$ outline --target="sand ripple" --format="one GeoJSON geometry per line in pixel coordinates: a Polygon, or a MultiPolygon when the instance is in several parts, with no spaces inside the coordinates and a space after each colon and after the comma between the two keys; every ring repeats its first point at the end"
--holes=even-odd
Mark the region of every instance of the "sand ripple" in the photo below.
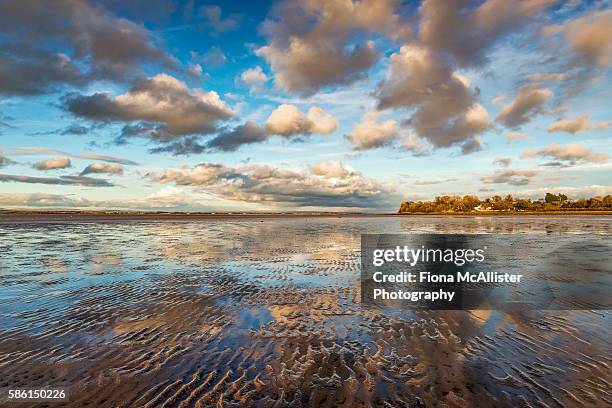
{"type": "Polygon", "coordinates": [[[546,236],[579,232],[611,233],[612,223],[607,218],[465,219],[428,218],[291,220],[174,222],[41,224],[0,225],[0,358],[0,387],[70,386],[70,401],[52,406],[153,407],[550,407],[612,407],[612,314],[607,311],[562,311],[511,313],[491,311],[423,311],[371,310],[359,305],[359,233],[364,232],[475,232],[528,233],[546,236]]]}

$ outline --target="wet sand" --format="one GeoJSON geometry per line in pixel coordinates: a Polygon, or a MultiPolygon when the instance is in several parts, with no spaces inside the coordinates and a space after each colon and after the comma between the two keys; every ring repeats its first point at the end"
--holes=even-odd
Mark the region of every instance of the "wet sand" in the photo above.
{"type": "Polygon", "coordinates": [[[11,220],[0,223],[0,388],[47,386],[70,388],[70,401],[49,406],[220,407],[368,407],[609,407],[612,403],[612,314],[608,311],[539,311],[508,313],[493,311],[416,311],[371,309],[360,306],[359,259],[360,233],[481,233],[532,234],[535,240],[553,239],[560,234],[612,234],[612,218],[604,216],[537,216],[531,217],[301,217],[177,220],[132,220],[128,222],[11,220]]]}

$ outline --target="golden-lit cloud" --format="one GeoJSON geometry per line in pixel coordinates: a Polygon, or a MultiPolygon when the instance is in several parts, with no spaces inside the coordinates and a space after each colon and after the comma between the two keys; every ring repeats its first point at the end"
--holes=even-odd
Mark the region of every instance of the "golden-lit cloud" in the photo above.
{"type": "Polygon", "coordinates": [[[240,81],[251,89],[251,91],[261,91],[263,88],[265,83],[269,79],[260,66],[255,66],[257,67],[247,69],[241,73],[240,77],[240,81]]]}
{"type": "Polygon", "coordinates": [[[370,112],[364,116],[361,122],[357,123],[347,138],[350,142],[355,150],[366,150],[381,147],[389,144],[399,138],[399,130],[397,121],[393,120],[377,121],[378,113],[374,112],[370,112]]]}
{"type": "Polygon", "coordinates": [[[515,142],[524,141],[529,139],[529,137],[526,133],[516,132],[510,132],[504,136],[505,140],[510,143],[515,142]]]}
{"type": "Polygon", "coordinates": [[[592,123],[590,121],[590,115],[583,115],[568,119],[562,119],[550,124],[547,128],[548,132],[564,132],[572,134],[589,131],[593,129],[608,129],[612,128],[612,121],[607,121],[592,123]]]}
{"type": "Polygon", "coordinates": [[[266,129],[270,133],[287,137],[295,135],[309,135],[314,133],[321,134],[329,134],[336,130],[338,126],[338,120],[319,107],[310,107],[306,115],[294,105],[288,104],[282,104],[273,111],[268,118],[265,125],[266,129]]]}
{"type": "Polygon", "coordinates": [[[457,144],[462,144],[466,150],[474,150],[474,143],[479,144],[475,136],[490,128],[488,114],[484,107],[477,103],[477,96],[466,78],[456,73],[442,55],[422,46],[406,45],[401,47],[400,51],[392,55],[388,77],[381,85],[377,93],[379,109],[400,108],[416,109],[410,119],[410,123],[419,137],[425,139],[436,147],[447,147],[457,144]]]}
{"type": "Polygon", "coordinates": [[[39,170],[50,170],[63,169],[71,167],[71,163],[70,158],[66,157],[57,157],[38,162],[33,165],[33,167],[39,170]]]}
{"type": "Polygon", "coordinates": [[[211,133],[216,130],[219,122],[230,118],[235,113],[219,96],[215,91],[206,91],[196,88],[188,88],[185,83],[167,74],[159,74],[153,77],[137,81],[129,91],[114,98],[104,92],[90,95],[69,95],[65,100],[66,107],[72,114],[95,121],[114,121],[125,122],[144,121],[145,125],[125,128],[123,137],[144,136],[160,142],[168,141],[186,135],[211,133]]]}
{"type": "Polygon", "coordinates": [[[546,36],[552,36],[561,35],[570,47],[576,57],[583,63],[597,65],[610,65],[612,62],[612,10],[604,10],[595,12],[558,24],[546,26],[542,29],[542,33],[546,36]]]}
{"type": "Polygon", "coordinates": [[[543,112],[545,103],[551,98],[553,94],[549,89],[534,85],[525,85],[518,89],[515,99],[502,107],[501,111],[497,115],[496,120],[508,128],[516,128],[530,121],[534,116],[543,112]]]}
{"type": "Polygon", "coordinates": [[[123,167],[121,164],[113,163],[92,163],[86,167],[80,174],[82,176],[89,174],[104,174],[123,175],[123,167]]]}
{"type": "Polygon", "coordinates": [[[562,162],[570,163],[581,162],[593,162],[595,163],[608,161],[609,157],[608,153],[595,153],[592,149],[586,148],[577,143],[571,143],[566,145],[554,144],[538,149],[528,149],[522,152],[522,157],[529,158],[538,156],[548,158],[562,162]]]}

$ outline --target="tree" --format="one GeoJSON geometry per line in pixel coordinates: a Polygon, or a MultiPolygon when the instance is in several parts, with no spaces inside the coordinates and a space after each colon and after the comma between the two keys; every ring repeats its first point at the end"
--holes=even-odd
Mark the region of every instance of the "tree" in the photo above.
{"type": "Polygon", "coordinates": [[[581,198],[575,202],[574,205],[575,208],[588,208],[588,202],[585,198],[581,198]]]}
{"type": "Polygon", "coordinates": [[[556,202],[560,200],[558,196],[549,192],[547,192],[545,196],[545,202],[548,203],[552,203],[556,202]]]}
{"type": "Polygon", "coordinates": [[[522,211],[524,211],[532,209],[532,204],[530,200],[528,199],[520,199],[516,201],[515,206],[516,209],[522,211]]]}

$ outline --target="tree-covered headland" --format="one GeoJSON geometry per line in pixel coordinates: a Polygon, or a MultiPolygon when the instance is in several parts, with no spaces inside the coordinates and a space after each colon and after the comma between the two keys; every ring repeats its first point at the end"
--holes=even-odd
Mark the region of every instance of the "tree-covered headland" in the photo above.
{"type": "Polygon", "coordinates": [[[525,199],[518,199],[509,194],[504,198],[497,195],[482,200],[475,195],[455,196],[439,196],[430,201],[410,201],[402,202],[399,209],[399,214],[426,213],[460,213],[483,212],[551,212],[596,211],[612,211],[612,194],[601,197],[583,198],[576,200],[571,200],[564,194],[546,193],[545,197],[537,200],[525,199]]]}

